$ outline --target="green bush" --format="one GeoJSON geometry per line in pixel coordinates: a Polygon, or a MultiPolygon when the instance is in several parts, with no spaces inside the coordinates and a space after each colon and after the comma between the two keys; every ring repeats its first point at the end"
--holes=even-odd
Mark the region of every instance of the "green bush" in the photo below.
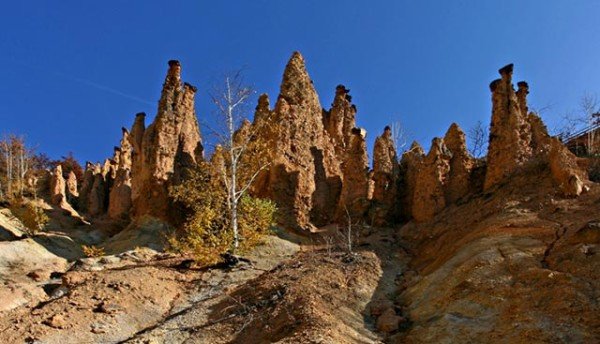
{"type": "MultiPolygon", "coordinates": [[[[202,264],[214,264],[220,260],[221,254],[232,250],[233,236],[228,215],[226,191],[221,184],[211,179],[209,164],[202,164],[198,169],[190,172],[190,177],[183,183],[170,189],[170,194],[177,202],[183,206],[187,213],[186,221],[180,230],[168,236],[167,240],[172,251],[193,255],[196,261],[202,264]]],[[[239,252],[243,253],[259,243],[264,235],[268,233],[273,222],[276,209],[274,204],[270,201],[245,196],[240,201],[238,218],[241,238],[239,252]]]]}
{"type": "Polygon", "coordinates": [[[264,235],[269,233],[274,222],[277,209],[275,203],[269,200],[265,199],[256,198],[248,196],[241,197],[239,224],[241,239],[241,249],[242,251],[250,249],[260,242],[264,235]]]}

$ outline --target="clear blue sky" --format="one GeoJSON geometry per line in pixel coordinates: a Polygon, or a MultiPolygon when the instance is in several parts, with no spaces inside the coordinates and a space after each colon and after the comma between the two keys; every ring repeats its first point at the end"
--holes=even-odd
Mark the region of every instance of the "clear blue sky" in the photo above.
{"type": "Polygon", "coordinates": [[[400,119],[415,138],[428,148],[432,137],[442,135],[453,120],[466,129],[479,120],[489,123],[491,103],[488,85],[497,75],[497,69],[508,63],[515,63],[515,81],[526,79],[531,87],[530,102],[532,107],[552,106],[543,116],[551,128],[562,113],[577,109],[578,100],[585,92],[600,93],[600,1],[483,1],[322,1],[269,0],[237,1],[100,1],[10,1],[4,3],[0,16],[0,132],[24,134],[30,142],[55,158],[72,150],[79,160],[99,160],[111,154],[112,148],[120,140],[120,126],[130,127],[136,112],[144,111],[153,117],[169,58],[182,61],[184,79],[200,88],[195,108],[201,119],[207,118],[212,108],[205,92],[211,81],[223,71],[246,67],[246,78],[260,93],[266,92],[275,100],[285,62],[294,50],[302,51],[324,107],[330,107],[336,84],[343,83],[348,87],[358,108],[358,124],[367,129],[370,144],[388,122],[400,119]]]}

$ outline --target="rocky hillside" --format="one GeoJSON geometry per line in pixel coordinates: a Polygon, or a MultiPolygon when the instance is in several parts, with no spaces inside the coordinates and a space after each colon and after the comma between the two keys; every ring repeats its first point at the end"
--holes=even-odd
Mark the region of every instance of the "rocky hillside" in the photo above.
{"type": "Polygon", "coordinates": [[[480,160],[469,155],[463,130],[454,122],[443,137],[434,138],[427,153],[416,141],[406,152],[396,152],[391,128],[386,126],[376,140],[369,165],[365,130],[356,126],[357,109],[346,86],[336,87],[330,109],[323,109],[301,54],[293,53],[284,71],[280,91],[272,108],[267,94],[260,96],[252,122],[246,121],[237,132],[238,138],[257,128],[252,139],[266,147],[270,165],[257,176],[251,195],[275,201],[280,211],[279,229],[239,265],[196,266],[187,258],[164,252],[164,235],[184,219],[167,190],[187,179],[188,169],[217,163],[218,158],[205,156],[194,104],[195,87],[181,81],[182,67],[178,61],[170,61],[154,121],[146,126],[144,113],[137,114],[130,130],[122,128],[123,138],[111,157],[102,163],[88,163],[80,186],[73,174],[64,179],[61,166],[37,181],[41,199],[31,200],[43,208],[51,220],[44,232],[31,234],[9,209],[0,210],[0,340],[6,342],[73,343],[268,343],[375,343],[540,342],[591,343],[600,341],[599,281],[600,261],[600,187],[587,179],[587,160],[575,157],[558,139],[549,135],[540,117],[527,108],[528,83],[522,81],[513,86],[513,64],[499,69],[500,78],[490,84],[492,107],[488,154],[480,160]],[[90,258],[83,258],[82,245],[99,245],[105,250],[90,258]],[[351,249],[345,241],[348,230],[358,238],[351,249]]]}

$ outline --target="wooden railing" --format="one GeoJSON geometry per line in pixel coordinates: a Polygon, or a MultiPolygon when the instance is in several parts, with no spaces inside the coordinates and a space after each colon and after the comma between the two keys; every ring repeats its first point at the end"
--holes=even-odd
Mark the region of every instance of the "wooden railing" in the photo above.
{"type": "Polygon", "coordinates": [[[562,141],[565,145],[568,145],[570,141],[571,141],[580,137],[593,131],[599,130],[600,128],[600,123],[598,124],[591,125],[580,130],[574,133],[564,137],[560,137],[562,141]]]}

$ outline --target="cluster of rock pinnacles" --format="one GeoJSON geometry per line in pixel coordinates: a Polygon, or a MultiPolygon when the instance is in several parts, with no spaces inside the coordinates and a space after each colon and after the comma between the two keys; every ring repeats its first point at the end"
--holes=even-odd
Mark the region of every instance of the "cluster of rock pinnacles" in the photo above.
{"type": "MultiPolygon", "coordinates": [[[[372,169],[369,169],[365,130],[355,126],[356,109],[347,90],[343,85],[337,86],[332,106],[328,111],[323,109],[306,69],[303,57],[297,52],[292,55],[285,69],[279,95],[273,109],[266,94],[260,95],[253,122],[245,122],[244,126],[257,126],[268,120],[272,125],[257,133],[255,139],[262,140],[267,147],[271,164],[262,172],[251,191],[255,196],[269,198],[276,202],[281,212],[280,223],[289,228],[309,230],[331,223],[347,221],[347,213],[355,221],[362,221],[379,226],[402,220],[428,221],[447,206],[469,195],[492,189],[529,161],[536,159],[547,163],[556,186],[564,196],[577,196],[583,191],[586,175],[578,165],[577,158],[564,147],[559,140],[549,135],[541,119],[527,108],[528,83],[519,82],[516,93],[511,82],[513,65],[509,65],[499,70],[501,77],[490,84],[493,105],[488,155],[484,161],[473,158],[467,151],[464,133],[457,124],[452,124],[443,138],[434,138],[428,154],[416,141],[399,159],[389,127],[375,140],[372,169]],[[483,164],[484,174],[479,173],[483,164]]],[[[181,64],[177,61],[170,61],[154,122],[146,128],[144,112],[137,114],[131,130],[123,129],[123,137],[112,158],[101,164],[88,163],[79,189],[74,175],[64,180],[60,166],[50,175],[51,199],[54,204],[72,210],[70,203],[76,202],[78,211],[91,217],[107,216],[113,219],[138,219],[149,216],[173,222],[173,206],[167,189],[185,179],[185,171],[204,160],[202,140],[194,107],[195,86],[181,82],[181,64]]]]}

